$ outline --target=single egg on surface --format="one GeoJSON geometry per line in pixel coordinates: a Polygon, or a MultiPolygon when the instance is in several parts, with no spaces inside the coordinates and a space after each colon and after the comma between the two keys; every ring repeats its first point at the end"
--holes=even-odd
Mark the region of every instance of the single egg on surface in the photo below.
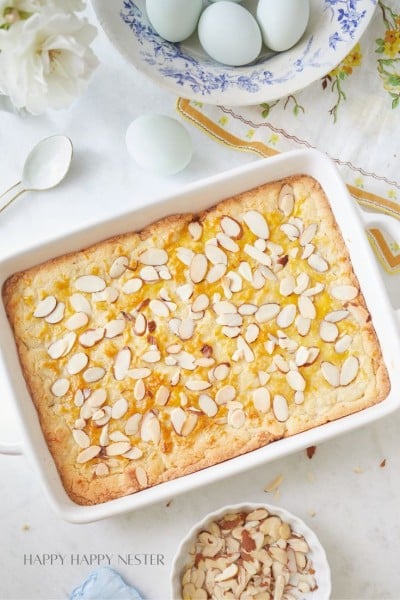
{"type": "Polygon", "coordinates": [[[248,64],[255,60],[260,53],[262,45],[262,38],[260,29],[255,19],[249,11],[239,4],[226,0],[219,0],[206,8],[201,15],[198,26],[198,34],[201,45],[207,54],[215,60],[229,66],[239,66],[248,64]]]}
{"type": "Polygon", "coordinates": [[[157,33],[166,40],[172,42],[179,42],[185,40],[193,33],[196,28],[203,6],[202,0],[146,0],[146,7],[147,15],[151,24],[157,33]]]}
{"type": "Polygon", "coordinates": [[[126,143],[129,154],[143,168],[162,175],[172,175],[184,169],[190,162],[192,155],[192,141],[185,127],[175,119],[161,114],[147,114],[139,117],[130,124],[126,133],[126,143]]]}
{"type": "Polygon", "coordinates": [[[275,51],[285,51],[292,47],[299,41],[305,30],[309,21],[310,11],[309,0],[259,0],[257,8],[257,20],[262,32],[263,41],[268,48],[275,51]]]}

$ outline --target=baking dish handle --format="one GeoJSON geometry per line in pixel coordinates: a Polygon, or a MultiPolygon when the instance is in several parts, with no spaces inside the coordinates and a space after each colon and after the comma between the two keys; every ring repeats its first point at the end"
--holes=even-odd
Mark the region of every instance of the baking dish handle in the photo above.
{"type": "MultiPolygon", "coordinates": [[[[362,211],[362,218],[366,225],[368,230],[377,227],[384,229],[391,237],[397,244],[400,244],[400,222],[394,217],[385,214],[362,211]]],[[[400,306],[399,308],[395,308],[395,312],[398,318],[400,324],[400,306]]],[[[399,294],[397,299],[400,303],[400,286],[399,289],[399,294]]]]}

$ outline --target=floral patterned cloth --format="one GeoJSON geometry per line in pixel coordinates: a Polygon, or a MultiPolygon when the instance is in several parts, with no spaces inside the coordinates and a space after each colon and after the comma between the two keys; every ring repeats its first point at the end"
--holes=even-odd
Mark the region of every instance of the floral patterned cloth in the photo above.
{"type": "MultiPolygon", "coordinates": [[[[396,0],[379,0],[373,19],[360,41],[340,64],[327,75],[301,91],[276,101],[249,107],[220,107],[179,99],[177,108],[183,116],[222,142],[238,149],[255,152],[264,156],[300,147],[316,147],[335,160],[352,196],[363,206],[390,214],[400,219],[400,2],[396,0]]],[[[372,243],[387,271],[392,273],[400,271],[400,240],[393,240],[387,233],[374,230],[372,243]]]]}

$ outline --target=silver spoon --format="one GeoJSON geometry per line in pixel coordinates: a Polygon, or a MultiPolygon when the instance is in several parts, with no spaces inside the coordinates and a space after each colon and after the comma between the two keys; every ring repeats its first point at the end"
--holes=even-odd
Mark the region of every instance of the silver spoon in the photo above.
{"type": "Polygon", "coordinates": [[[22,179],[0,195],[0,212],[10,205],[14,200],[27,191],[38,191],[51,189],[57,185],[63,180],[67,173],[71,164],[73,149],[71,140],[66,135],[54,135],[40,141],[31,151],[27,157],[23,168],[22,179]],[[5,195],[22,183],[22,189],[9,199],[1,200],[5,195]]]}

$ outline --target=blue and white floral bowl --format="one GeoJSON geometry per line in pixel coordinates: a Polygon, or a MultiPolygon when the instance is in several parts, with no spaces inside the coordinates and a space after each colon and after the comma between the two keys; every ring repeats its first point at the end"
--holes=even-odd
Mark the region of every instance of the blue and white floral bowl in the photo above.
{"type": "MultiPolygon", "coordinates": [[[[182,97],[211,104],[238,105],[248,105],[266,102],[292,94],[325,75],[340,63],[357,42],[366,28],[376,8],[377,0],[311,0],[311,17],[306,31],[299,43],[287,52],[273,54],[266,49],[255,63],[241,67],[228,67],[215,62],[206,55],[200,46],[196,34],[184,42],[175,44],[163,40],[150,26],[145,9],[145,0],[91,0],[100,23],[117,49],[139,70],[159,84],[182,97]]],[[[243,5],[255,12],[256,0],[244,0],[243,5]]]]}

